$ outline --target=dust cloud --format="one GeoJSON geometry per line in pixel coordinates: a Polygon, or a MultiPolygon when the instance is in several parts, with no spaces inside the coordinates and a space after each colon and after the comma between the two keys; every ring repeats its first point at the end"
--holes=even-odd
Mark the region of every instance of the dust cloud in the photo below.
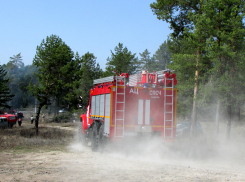
{"type": "MultiPolygon", "coordinates": [[[[125,137],[124,139],[115,141],[109,141],[103,150],[98,152],[92,152],[90,147],[81,145],[78,141],[75,142],[68,147],[70,151],[78,153],[86,153],[89,155],[96,156],[97,160],[108,160],[112,161],[116,159],[115,167],[121,164],[117,160],[123,161],[125,160],[138,163],[138,162],[160,164],[204,169],[221,170],[228,170],[245,172],[245,148],[244,144],[245,126],[241,124],[237,125],[233,122],[230,141],[226,140],[226,122],[220,122],[220,127],[219,136],[216,135],[214,123],[205,121],[206,122],[200,122],[203,128],[203,135],[202,135],[194,140],[190,140],[189,138],[181,138],[177,139],[173,142],[164,142],[162,138],[158,137],[151,137],[146,135],[130,137],[125,137]]],[[[96,164],[96,161],[92,162],[96,164]]]]}

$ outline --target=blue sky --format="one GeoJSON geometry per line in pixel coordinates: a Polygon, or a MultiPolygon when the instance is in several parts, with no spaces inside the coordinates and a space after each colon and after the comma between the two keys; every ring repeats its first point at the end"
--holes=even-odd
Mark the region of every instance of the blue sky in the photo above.
{"type": "Polygon", "coordinates": [[[153,54],[166,39],[171,32],[168,23],[158,20],[151,10],[149,5],[155,0],[65,0],[0,0],[0,16],[1,20],[0,39],[0,64],[6,64],[11,56],[15,55],[21,52],[25,65],[30,65],[35,55],[37,45],[40,45],[41,41],[52,34],[58,35],[72,50],[75,54],[76,51],[81,56],[87,52],[93,53],[97,57],[97,61],[103,70],[105,67],[106,59],[111,56],[110,50],[114,51],[115,46],[120,42],[139,57],[139,53],[142,53],[146,48],[153,54]]]}

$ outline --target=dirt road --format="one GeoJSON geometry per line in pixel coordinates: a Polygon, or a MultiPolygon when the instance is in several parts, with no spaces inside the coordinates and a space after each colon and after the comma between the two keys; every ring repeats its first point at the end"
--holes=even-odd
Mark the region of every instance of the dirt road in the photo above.
{"type": "Polygon", "coordinates": [[[152,153],[126,154],[125,153],[116,151],[107,153],[92,152],[89,147],[84,147],[79,144],[74,143],[67,147],[68,151],[59,151],[15,154],[11,153],[1,153],[0,166],[0,182],[11,181],[245,181],[245,177],[244,158],[239,161],[230,160],[217,162],[212,159],[205,160],[199,159],[194,160],[177,158],[155,155],[153,150],[152,153]]]}
{"type": "MultiPolygon", "coordinates": [[[[245,181],[245,156],[244,137],[241,137],[239,142],[235,143],[233,139],[229,143],[215,142],[206,146],[202,143],[194,148],[199,150],[193,150],[191,145],[186,145],[186,147],[181,147],[182,142],[176,143],[174,147],[159,144],[162,142],[157,142],[143,140],[140,144],[136,145],[135,141],[131,141],[131,145],[127,145],[114,144],[108,145],[103,153],[97,152],[92,152],[90,146],[83,146],[75,140],[67,146],[65,150],[44,152],[46,151],[30,152],[9,152],[0,151],[0,182],[11,181],[43,181],[47,182],[66,181],[114,181],[168,181],[245,181]]],[[[234,130],[234,134],[244,133],[244,128],[234,130]]],[[[237,142],[238,137],[234,138],[237,142]]],[[[205,136],[208,139],[209,134],[205,136]]]]}

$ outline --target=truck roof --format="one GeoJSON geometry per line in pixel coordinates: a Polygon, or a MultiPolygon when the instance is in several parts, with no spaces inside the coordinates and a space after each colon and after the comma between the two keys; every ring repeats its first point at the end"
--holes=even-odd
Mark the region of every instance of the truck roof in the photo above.
{"type": "Polygon", "coordinates": [[[13,114],[0,114],[0,117],[12,116],[16,116],[13,114]]]}

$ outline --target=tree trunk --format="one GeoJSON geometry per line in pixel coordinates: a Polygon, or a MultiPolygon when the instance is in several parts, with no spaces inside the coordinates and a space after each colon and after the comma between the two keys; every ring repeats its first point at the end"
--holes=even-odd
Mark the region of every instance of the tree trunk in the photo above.
{"type": "Polygon", "coordinates": [[[216,114],[216,137],[218,137],[219,133],[219,127],[220,113],[220,100],[218,100],[216,114]]]}
{"type": "Polygon", "coordinates": [[[195,79],[195,86],[194,91],[193,106],[192,118],[191,131],[190,136],[192,139],[195,135],[196,129],[197,115],[197,111],[196,100],[198,92],[198,86],[199,82],[198,84],[199,72],[199,66],[200,52],[200,48],[198,48],[197,53],[197,62],[196,66],[195,79]]]}
{"type": "MultiPolygon", "coordinates": [[[[230,139],[231,126],[232,112],[232,107],[233,101],[232,96],[231,94],[233,93],[229,93],[228,98],[228,105],[229,103],[227,110],[228,115],[227,128],[226,138],[228,142],[230,139]]],[[[231,78],[229,82],[230,84],[231,86],[231,78]]]]}
{"type": "Polygon", "coordinates": [[[57,114],[57,97],[55,97],[54,102],[54,110],[53,111],[55,117],[57,114]]]}
{"type": "Polygon", "coordinates": [[[41,102],[43,103],[39,103],[38,109],[36,115],[35,123],[36,135],[38,135],[38,130],[39,118],[42,107],[44,106],[46,102],[41,102]]]}
{"type": "Polygon", "coordinates": [[[239,105],[238,112],[238,120],[240,123],[241,119],[241,105],[239,105]]]}
{"type": "Polygon", "coordinates": [[[227,128],[227,133],[226,138],[228,142],[230,139],[231,125],[231,103],[228,107],[228,115],[227,128]]]}
{"type": "MultiPolygon", "coordinates": [[[[228,110],[229,118],[227,122],[227,133],[226,138],[228,142],[230,139],[231,128],[232,112],[232,106],[234,102],[233,102],[234,100],[232,96],[232,92],[230,91],[228,98],[228,104],[229,102],[228,110]]],[[[232,81],[234,77],[235,69],[234,61],[235,60],[231,59],[232,66],[231,75],[229,82],[229,85],[233,85],[233,88],[235,88],[235,85],[233,81],[232,83],[232,81]]],[[[234,51],[234,46],[235,48],[234,39],[233,37],[233,45],[232,43],[233,49],[233,53],[234,51]]]]}

